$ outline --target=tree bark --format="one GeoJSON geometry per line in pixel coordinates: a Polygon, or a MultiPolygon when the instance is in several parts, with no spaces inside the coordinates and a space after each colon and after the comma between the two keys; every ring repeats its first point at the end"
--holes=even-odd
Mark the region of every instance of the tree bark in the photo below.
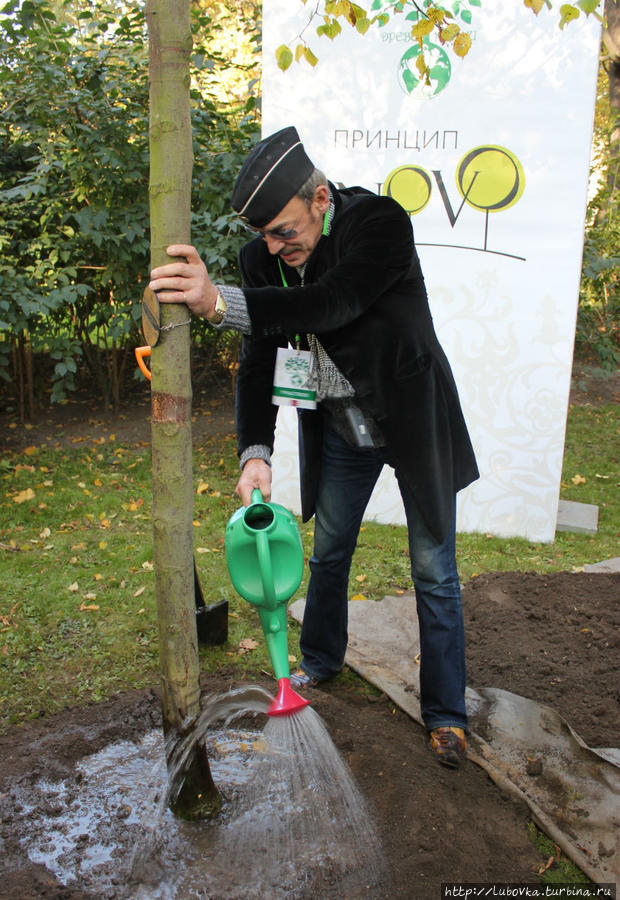
{"type": "MultiPolygon", "coordinates": [[[[154,567],[159,633],[163,723],[167,746],[182,738],[199,712],[199,661],[195,611],[193,564],[193,517],[190,349],[189,313],[186,306],[162,304],[162,334],[151,355],[154,567]]],[[[190,243],[190,205],[192,153],[189,87],[189,66],[191,49],[190,0],[147,0],[146,12],[149,33],[150,121],[150,175],[151,267],[170,261],[165,249],[170,243],[190,243]]],[[[203,818],[212,815],[219,806],[219,796],[212,779],[204,745],[199,741],[172,811],[185,818],[203,818]]]]}
{"type": "Polygon", "coordinates": [[[618,0],[605,0],[605,28],[603,34],[603,44],[609,56],[607,69],[608,75],[610,114],[611,123],[610,146],[609,185],[612,193],[611,201],[613,202],[615,192],[618,187],[618,178],[620,174],[620,6],[618,0]]]}

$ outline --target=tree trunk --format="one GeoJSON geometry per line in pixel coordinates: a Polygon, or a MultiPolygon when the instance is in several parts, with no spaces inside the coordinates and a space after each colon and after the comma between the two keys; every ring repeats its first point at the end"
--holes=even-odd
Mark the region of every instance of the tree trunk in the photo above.
{"type": "MultiPolygon", "coordinates": [[[[163,332],[151,355],[154,567],[159,631],[163,723],[168,746],[181,739],[199,712],[199,662],[195,610],[193,570],[193,500],[192,477],[190,345],[189,312],[186,306],[165,304],[162,310],[163,332]]],[[[150,49],[150,181],[151,267],[170,261],[165,248],[172,243],[189,243],[192,152],[189,89],[189,65],[191,49],[190,0],[147,0],[146,10],[150,49]]],[[[184,818],[205,818],[219,809],[219,796],[212,779],[204,746],[200,741],[188,768],[173,811],[184,818]]]]}
{"type": "Polygon", "coordinates": [[[604,46],[609,56],[609,60],[607,68],[608,74],[611,129],[610,140],[609,186],[611,193],[610,202],[614,204],[619,182],[620,168],[620,6],[617,0],[605,0],[605,29],[603,35],[604,46]]]}

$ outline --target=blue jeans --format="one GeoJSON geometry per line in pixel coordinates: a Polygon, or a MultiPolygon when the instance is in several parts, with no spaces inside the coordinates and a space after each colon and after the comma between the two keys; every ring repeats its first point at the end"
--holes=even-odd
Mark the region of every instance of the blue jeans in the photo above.
{"type": "MultiPolygon", "coordinates": [[[[325,428],[315,519],[314,549],[310,564],[311,573],[301,634],[302,669],[321,681],[335,674],[343,667],[348,638],[348,583],[351,563],[365,509],[384,464],[390,463],[386,448],[359,450],[352,448],[333,430],[325,428]]],[[[455,516],[450,535],[444,543],[438,543],[427,530],[413,498],[395,470],[407,518],[411,571],[415,589],[421,648],[420,686],[422,719],[428,729],[444,726],[467,727],[465,704],[465,646],[460,586],[455,559],[455,516]]]]}

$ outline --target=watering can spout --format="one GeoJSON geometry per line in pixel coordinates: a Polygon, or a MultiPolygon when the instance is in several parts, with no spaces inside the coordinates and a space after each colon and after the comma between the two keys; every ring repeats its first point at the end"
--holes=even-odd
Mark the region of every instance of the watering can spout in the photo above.
{"type": "Polygon", "coordinates": [[[278,680],[278,693],[272,702],[268,711],[268,715],[273,716],[289,715],[302,709],[310,703],[310,701],[302,697],[291,688],[289,678],[283,677],[278,680]]]}

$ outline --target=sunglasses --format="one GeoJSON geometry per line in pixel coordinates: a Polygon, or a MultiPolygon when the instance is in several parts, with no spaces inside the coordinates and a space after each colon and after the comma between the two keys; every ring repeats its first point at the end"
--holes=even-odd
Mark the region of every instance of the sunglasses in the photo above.
{"type": "Polygon", "coordinates": [[[290,228],[262,229],[256,228],[243,221],[239,221],[239,224],[246,230],[256,236],[263,238],[263,239],[268,236],[276,240],[285,241],[293,240],[298,234],[298,230],[290,228]]]}

